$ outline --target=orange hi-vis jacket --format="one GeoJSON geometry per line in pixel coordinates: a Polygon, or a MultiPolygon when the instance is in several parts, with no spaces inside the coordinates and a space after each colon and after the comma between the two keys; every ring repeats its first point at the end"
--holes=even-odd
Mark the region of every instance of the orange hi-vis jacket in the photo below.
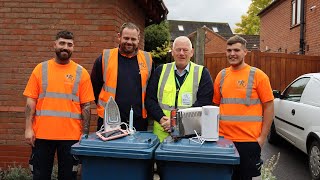
{"type": "Polygon", "coordinates": [[[54,59],[52,59],[38,64],[32,73],[24,93],[25,96],[37,99],[36,108],[36,112],[33,124],[33,128],[36,138],[40,139],[55,140],[80,140],[82,126],[81,121],[82,120],[80,104],[93,101],[94,97],[90,77],[87,71],[81,66],[72,61],[65,65],[57,64],[54,59]]]}
{"type": "MultiPolygon", "coordinates": [[[[108,49],[103,50],[102,59],[102,70],[104,83],[100,93],[97,107],[97,111],[98,115],[102,118],[104,117],[104,108],[110,96],[114,97],[115,99],[117,85],[118,67],[118,48],[108,49]]],[[[146,111],[144,101],[145,103],[146,89],[148,80],[151,74],[152,64],[152,59],[150,53],[144,51],[138,50],[137,58],[141,77],[142,95],[142,117],[145,118],[148,116],[146,111]]]]}
{"type": "Polygon", "coordinates": [[[216,104],[220,104],[220,114],[219,131],[220,135],[235,142],[256,142],[261,133],[262,128],[263,112],[262,103],[264,103],[274,99],[268,76],[258,69],[247,65],[245,67],[239,70],[232,70],[230,67],[223,70],[217,75],[214,86],[214,97],[213,102],[216,104]]]}

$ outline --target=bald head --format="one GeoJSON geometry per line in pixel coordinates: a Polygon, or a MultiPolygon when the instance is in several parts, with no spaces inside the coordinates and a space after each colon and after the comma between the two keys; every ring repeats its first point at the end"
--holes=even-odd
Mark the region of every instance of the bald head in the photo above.
{"type": "Polygon", "coordinates": [[[173,43],[173,49],[175,49],[175,46],[177,42],[180,42],[187,43],[189,48],[192,49],[192,44],[189,38],[185,36],[180,36],[176,38],[173,43]]]}

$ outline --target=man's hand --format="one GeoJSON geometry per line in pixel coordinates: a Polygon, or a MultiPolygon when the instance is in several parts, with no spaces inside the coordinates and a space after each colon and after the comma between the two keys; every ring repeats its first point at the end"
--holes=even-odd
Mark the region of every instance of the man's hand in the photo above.
{"type": "Polygon", "coordinates": [[[35,137],[34,130],[33,132],[32,124],[34,120],[36,105],[37,99],[35,99],[28,97],[27,100],[25,111],[26,118],[25,131],[25,139],[27,143],[34,147],[35,137]]]}
{"type": "Polygon", "coordinates": [[[171,132],[170,119],[169,117],[163,116],[160,120],[160,124],[166,132],[171,132]]]}
{"type": "Polygon", "coordinates": [[[26,143],[32,146],[33,148],[34,146],[35,138],[34,133],[32,128],[30,129],[26,129],[25,132],[25,137],[26,143]]]}
{"type": "Polygon", "coordinates": [[[264,139],[260,136],[257,140],[257,141],[261,148],[263,147],[265,140],[266,139],[264,139]]]}

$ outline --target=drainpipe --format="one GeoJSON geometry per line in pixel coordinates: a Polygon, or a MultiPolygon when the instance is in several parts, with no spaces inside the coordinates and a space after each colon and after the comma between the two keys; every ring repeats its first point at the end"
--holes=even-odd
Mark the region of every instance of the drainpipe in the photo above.
{"type": "Polygon", "coordinates": [[[300,25],[300,41],[299,54],[305,54],[305,0],[301,0],[301,8],[300,25]]]}

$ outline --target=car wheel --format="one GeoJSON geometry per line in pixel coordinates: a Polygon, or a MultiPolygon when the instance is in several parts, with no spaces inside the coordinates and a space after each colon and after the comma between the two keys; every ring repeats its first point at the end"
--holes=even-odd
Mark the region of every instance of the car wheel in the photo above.
{"type": "Polygon", "coordinates": [[[276,132],[275,126],[273,122],[270,129],[270,130],[267,137],[269,143],[272,144],[277,144],[279,142],[280,138],[280,137],[276,132]]]}
{"type": "Polygon", "coordinates": [[[309,149],[308,155],[309,157],[309,169],[311,173],[312,179],[316,180],[320,180],[320,146],[318,141],[313,141],[310,146],[309,149]]]}

